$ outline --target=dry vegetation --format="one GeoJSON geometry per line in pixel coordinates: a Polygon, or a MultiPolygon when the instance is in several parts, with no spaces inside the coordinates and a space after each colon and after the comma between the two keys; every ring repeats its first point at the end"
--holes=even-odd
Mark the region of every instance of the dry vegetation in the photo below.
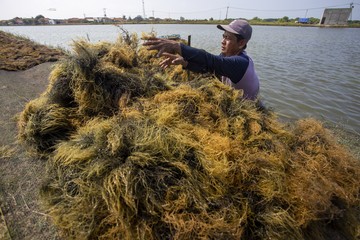
{"type": "Polygon", "coordinates": [[[334,136],[317,121],[312,119],[303,119],[293,124],[282,125],[271,111],[259,111],[255,102],[240,100],[241,93],[223,85],[213,77],[191,74],[190,78],[179,68],[172,68],[164,72],[157,67],[158,59],[153,57],[155,53],[139,48],[136,36],[128,36],[115,42],[91,44],[85,41],[75,42],[73,53],[53,66],[47,86],[40,96],[30,97],[18,118],[18,137],[22,144],[6,144],[1,151],[1,160],[8,168],[5,176],[0,181],[6,183],[1,191],[1,208],[6,210],[4,215],[13,239],[48,239],[53,238],[76,239],[318,239],[356,239],[360,237],[359,193],[360,161],[336,140],[334,136]],[[24,224],[28,229],[17,232],[15,220],[19,220],[25,211],[14,211],[11,207],[19,209],[19,205],[35,215],[24,224]],[[32,224],[46,233],[30,236],[32,224]],[[29,159],[22,151],[23,146],[33,158],[29,159]],[[11,186],[18,188],[15,192],[10,190],[11,186]],[[49,220],[56,226],[56,232],[49,220]]]}
{"type": "Polygon", "coordinates": [[[52,48],[33,42],[27,38],[16,36],[12,34],[6,32],[0,31],[0,70],[6,70],[10,71],[25,70],[42,63],[48,62],[52,62],[57,61],[60,57],[64,56],[64,52],[58,49],[52,48]]]}

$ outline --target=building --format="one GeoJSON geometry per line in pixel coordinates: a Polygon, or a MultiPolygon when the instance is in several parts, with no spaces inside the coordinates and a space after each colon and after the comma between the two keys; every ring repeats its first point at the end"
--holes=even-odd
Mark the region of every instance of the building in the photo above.
{"type": "Polygon", "coordinates": [[[352,12],[352,8],[329,8],[325,9],[323,14],[320,20],[320,25],[346,25],[348,24],[348,20],[352,12]]]}
{"type": "Polygon", "coordinates": [[[97,21],[92,17],[85,17],[85,21],[90,23],[94,23],[97,21]]]}
{"type": "Polygon", "coordinates": [[[69,18],[68,20],[67,18],[67,23],[70,24],[79,24],[83,22],[83,19],[77,18],[69,18]]]}

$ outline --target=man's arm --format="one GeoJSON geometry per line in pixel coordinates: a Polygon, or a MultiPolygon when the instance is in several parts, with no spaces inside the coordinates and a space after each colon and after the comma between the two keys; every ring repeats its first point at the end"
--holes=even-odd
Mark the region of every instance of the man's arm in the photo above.
{"type": "Polygon", "coordinates": [[[148,46],[148,50],[159,50],[158,57],[165,53],[178,54],[182,56],[187,63],[187,68],[192,71],[199,72],[208,72],[213,73],[227,77],[231,79],[235,84],[242,79],[246,71],[249,64],[249,60],[247,56],[243,54],[239,56],[224,57],[211,54],[203,50],[184,45],[172,40],[164,39],[159,39],[155,38],[151,39],[143,44],[144,46],[148,46]]]}
{"type": "Polygon", "coordinates": [[[243,54],[238,56],[224,57],[211,54],[203,50],[198,49],[181,44],[181,54],[184,60],[188,62],[188,69],[191,70],[192,65],[196,67],[197,72],[214,72],[216,74],[230,78],[235,84],[242,79],[246,71],[249,64],[249,60],[247,56],[243,54]]]}

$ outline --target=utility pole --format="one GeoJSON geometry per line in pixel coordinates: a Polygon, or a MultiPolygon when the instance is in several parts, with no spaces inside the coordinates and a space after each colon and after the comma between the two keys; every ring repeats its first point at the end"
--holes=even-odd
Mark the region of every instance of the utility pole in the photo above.
{"type": "Polygon", "coordinates": [[[143,17],[145,21],[146,18],[145,11],[144,0],[142,0],[143,12],[143,17]]]}
{"type": "Polygon", "coordinates": [[[227,5],[226,15],[225,20],[227,20],[228,14],[229,5],[228,7],[227,5]]]}
{"type": "Polygon", "coordinates": [[[108,17],[106,15],[106,8],[103,8],[104,14],[104,18],[108,17]]]}
{"type": "Polygon", "coordinates": [[[350,21],[352,21],[352,9],[354,8],[353,3],[354,5],[353,1],[351,4],[350,2],[350,21]]]}

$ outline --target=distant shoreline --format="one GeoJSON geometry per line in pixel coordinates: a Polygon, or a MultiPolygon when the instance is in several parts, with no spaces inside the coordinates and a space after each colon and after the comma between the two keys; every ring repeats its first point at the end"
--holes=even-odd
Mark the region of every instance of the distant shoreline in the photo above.
{"type": "MultiPolygon", "coordinates": [[[[156,24],[154,25],[161,24],[165,24],[188,25],[211,25],[224,24],[228,24],[228,21],[210,21],[204,22],[206,21],[186,22],[175,22],[177,21],[171,22],[137,22],[123,22],[101,23],[72,23],[50,24],[28,25],[0,25],[0,27],[6,27],[29,26],[65,26],[88,25],[135,25],[133,24],[141,25],[156,24]]],[[[256,22],[248,21],[253,26],[273,26],[296,27],[308,27],[331,28],[360,28],[360,23],[354,23],[347,25],[329,25],[309,24],[305,24],[289,22],[290,23],[280,22],[256,22]]]]}

